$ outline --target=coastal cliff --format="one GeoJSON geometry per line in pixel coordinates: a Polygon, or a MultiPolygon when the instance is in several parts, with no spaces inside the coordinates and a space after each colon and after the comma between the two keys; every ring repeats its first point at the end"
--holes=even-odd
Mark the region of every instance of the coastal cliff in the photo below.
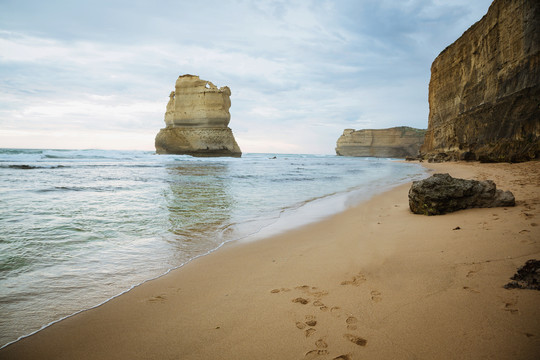
{"type": "Polygon", "coordinates": [[[450,160],[510,161],[515,162],[540,158],[540,0],[495,0],[484,17],[470,28],[457,40],[443,51],[432,64],[429,88],[429,113],[428,128],[421,151],[423,157],[450,160]]]}
{"type": "Polygon", "coordinates": [[[229,109],[231,105],[230,98],[231,92],[227,85],[218,89],[215,85],[208,81],[202,80],[197,76],[188,74],[180,76],[175,83],[175,91],[170,93],[165,115],[166,127],[160,130],[155,139],[156,153],[161,154],[183,154],[195,156],[224,156],[241,157],[241,151],[233,135],[232,131],[228,126],[230,119],[229,109]]]}
{"type": "Polygon", "coordinates": [[[366,129],[362,130],[346,129],[337,141],[336,154],[343,156],[376,157],[404,158],[410,156],[417,156],[420,147],[424,141],[425,130],[423,130],[407,127],[396,127],[387,129],[366,129]]]}

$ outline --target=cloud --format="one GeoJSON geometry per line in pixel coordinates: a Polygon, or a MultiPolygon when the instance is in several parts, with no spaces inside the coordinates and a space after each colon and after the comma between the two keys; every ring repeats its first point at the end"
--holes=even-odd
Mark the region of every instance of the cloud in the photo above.
{"type": "MultiPolygon", "coordinates": [[[[162,124],[165,106],[177,76],[187,73],[195,74],[220,86],[228,85],[232,90],[231,127],[244,151],[333,153],[336,141],[344,128],[405,126],[427,127],[427,88],[430,66],[435,56],[485,13],[489,1],[468,2],[459,0],[450,4],[442,1],[414,0],[400,2],[367,0],[359,1],[208,1],[204,2],[166,1],[156,5],[149,1],[99,1],[87,3],[54,0],[43,2],[4,0],[0,6],[0,124],[0,144],[13,143],[6,137],[16,135],[20,146],[33,146],[36,142],[33,134],[69,131],[68,138],[79,137],[83,139],[93,131],[92,147],[123,148],[136,144],[138,148],[153,149],[153,138],[162,124]],[[130,133],[138,142],[125,140],[130,133]],[[27,131],[28,141],[21,134],[27,131]]],[[[76,143],[56,137],[50,143],[40,142],[45,147],[68,147],[76,143]]]]}

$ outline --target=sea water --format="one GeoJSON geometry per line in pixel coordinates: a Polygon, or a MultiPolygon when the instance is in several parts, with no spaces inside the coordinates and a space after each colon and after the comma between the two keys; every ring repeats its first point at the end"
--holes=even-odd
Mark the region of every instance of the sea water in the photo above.
{"type": "Polygon", "coordinates": [[[36,331],[46,325],[82,310],[91,308],[143,282],[215,250],[228,241],[252,241],[338,212],[392,186],[424,177],[424,170],[417,165],[396,162],[390,159],[358,158],[317,155],[246,154],[241,158],[198,158],[176,155],[162,155],[141,151],[0,149],[0,346],[36,331]]]}

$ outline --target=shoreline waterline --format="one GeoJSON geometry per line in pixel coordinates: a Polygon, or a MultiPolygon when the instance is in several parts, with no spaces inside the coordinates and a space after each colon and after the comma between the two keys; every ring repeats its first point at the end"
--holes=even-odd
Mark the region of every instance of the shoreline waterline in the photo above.
{"type": "MultiPolygon", "coordinates": [[[[67,256],[67,263],[61,267],[51,280],[43,279],[38,285],[47,286],[47,282],[66,281],[72,276],[80,274],[94,283],[92,269],[97,269],[97,276],[116,277],[116,273],[124,277],[119,286],[112,283],[100,300],[99,286],[89,295],[99,301],[92,302],[86,299],[87,290],[83,287],[75,293],[64,292],[63,297],[72,302],[85,295],[87,305],[48,321],[5,342],[3,347],[44,329],[57,322],[101,305],[147,282],[163,276],[194,260],[218,250],[225,244],[231,242],[250,242],[305,225],[344,210],[347,206],[366,200],[365,195],[372,195],[386,187],[410,181],[409,175],[399,176],[401,166],[392,165],[386,159],[370,159],[336,158],[331,156],[285,155],[276,161],[271,159],[270,154],[254,154],[242,160],[234,159],[197,159],[171,156],[146,158],[144,154],[98,152],[66,151],[58,154],[42,150],[43,157],[33,162],[26,159],[20,162],[9,162],[3,161],[3,165],[22,165],[35,166],[35,169],[17,167],[0,169],[19,176],[52,176],[50,183],[61,188],[55,191],[32,193],[32,187],[24,191],[14,188],[7,194],[13,198],[20,192],[24,195],[26,191],[39,197],[56,196],[52,200],[60,199],[54,193],[70,198],[76,196],[83,201],[95,202],[95,195],[120,206],[126,206],[126,202],[120,197],[128,188],[122,183],[134,175],[142,179],[143,189],[154,189],[146,197],[156,206],[157,222],[144,219],[141,230],[149,233],[140,237],[137,230],[133,230],[132,240],[124,245],[119,242],[119,253],[115,256],[115,243],[126,237],[125,232],[114,233],[96,243],[99,247],[89,248],[91,256],[96,257],[103,247],[106,260],[89,258],[89,269],[72,272],[86,262],[75,262],[68,267],[72,257],[69,252],[73,247],[73,236],[93,234],[92,219],[79,218],[86,213],[74,207],[75,212],[83,215],[68,216],[61,228],[78,226],[89,229],[84,232],[77,230],[68,234],[71,240],[58,256],[67,256]],[[328,184],[338,181],[344,182],[342,187],[332,192],[330,188],[314,196],[305,191],[311,198],[296,197],[301,201],[290,202],[285,206],[272,207],[260,202],[276,194],[277,189],[285,190],[296,182],[300,188],[308,186],[328,187],[317,177],[326,178],[328,184]],[[195,218],[185,217],[185,206],[191,206],[201,213],[222,206],[238,213],[231,218],[218,214],[219,223],[210,222],[208,227],[195,218]],[[80,167],[97,179],[92,184],[82,177],[78,184],[56,184],[54,178],[59,171],[77,179],[80,167]],[[353,185],[359,173],[372,178],[370,167],[388,177],[379,179],[368,186],[364,184],[353,185]],[[251,201],[254,209],[266,206],[269,211],[253,214],[238,212],[238,201],[251,201]],[[245,195],[243,181],[248,185],[256,186],[270,174],[270,178],[260,191],[256,188],[245,195]],[[185,219],[193,222],[193,233],[185,232],[185,219]],[[163,247],[156,249],[156,236],[164,237],[163,247]],[[137,268],[138,281],[131,281],[131,269],[137,268]],[[341,180],[334,176],[349,172],[348,177],[341,180]],[[146,262],[149,255],[156,260],[154,264],[146,262]],[[149,185],[145,185],[147,176],[153,177],[149,185]],[[152,265],[156,270],[140,268],[152,265]],[[160,229],[166,230],[163,234],[155,232],[160,229]],[[180,236],[186,239],[180,242],[176,239],[180,236]],[[179,250],[182,257],[169,255],[175,255],[179,250]],[[198,245],[199,238],[206,242],[198,245]],[[151,171],[142,174],[140,169],[151,171]],[[177,196],[187,196],[186,201],[177,196]],[[130,157],[138,159],[134,164],[130,157]],[[250,200],[252,195],[256,196],[255,200],[250,200]],[[117,271],[116,264],[122,265],[117,271]],[[77,190],[65,190],[72,187],[77,190]],[[97,161],[89,156],[96,156],[97,161]],[[136,263],[130,264],[132,258],[136,263]],[[85,197],[87,193],[93,197],[85,197]]],[[[402,168],[414,169],[411,176],[422,177],[425,173],[418,165],[407,165],[402,168]]],[[[20,309],[39,309],[43,314],[45,310],[38,303],[20,309]]],[[[115,228],[126,227],[121,217],[116,220],[115,228]]],[[[90,210],[103,206],[107,209],[111,205],[97,202],[90,210]]],[[[147,216],[138,209],[142,206],[137,202],[131,207],[138,213],[147,216]]],[[[4,298],[7,302],[16,299],[5,292],[4,298]]],[[[85,248],[76,249],[78,254],[85,256],[85,248]]],[[[138,184],[127,180],[130,187],[138,184]]],[[[23,315],[31,320],[31,312],[23,315]]],[[[30,279],[29,275],[22,274],[24,279],[30,279]]],[[[59,304],[52,304],[53,311],[59,304]]],[[[46,275],[52,274],[48,268],[46,275]]],[[[55,302],[56,294],[51,297],[55,302]]],[[[33,157],[39,152],[33,151],[33,157]]],[[[122,218],[126,216],[118,212],[122,218]]]]}
{"type": "Polygon", "coordinates": [[[442,216],[429,217],[413,214],[408,210],[407,185],[401,185],[343,212],[306,226],[258,241],[231,244],[180,269],[114,299],[100,307],[76,316],[1,350],[4,359],[62,358],[97,359],[157,359],[170,358],[195,359],[221,358],[295,359],[322,352],[330,358],[385,358],[406,359],[415,354],[428,358],[456,358],[455,348],[461,349],[458,356],[472,359],[480,357],[534,359],[540,347],[536,334],[540,320],[537,304],[540,299],[538,291],[504,289],[512,274],[530,257],[537,257],[540,253],[537,222],[538,209],[531,205],[539,202],[538,164],[425,164],[439,172],[448,172],[451,176],[481,180],[495,179],[499,188],[515,192],[517,207],[464,210],[442,216]],[[451,337],[447,333],[459,333],[467,328],[467,335],[451,337]]]}
{"type": "Polygon", "coordinates": [[[383,187],[373,186],[368,193],[365,189],[360,187],[310,200],[311,201],[281,211],[278,217],[272,222],[264,225],[252,233],[247,234],[241,237],[228,240],[222,242],[216,247],[202,254],[196,256],[177,266],[168,269],[163,273],[151,278],[142,281],[94,306],[79,310],[73,313],[53,321],[30,333],[21,336],[17,339],[0,346],[1,349],[33,335],[55,324],[84,312],[97,308],[109,302],[114,299],[127,293],[140,286],[163,277],[174,271],[178,270],[190,263],[198,259],[211,254],[219,250],[224,246],[228,244],[238,243],[239,244],[262,240],[318,222],[341,213],[352,207],[358,206],[374,197],[413,180],[409,179],[403,179],[393,184],[387,184],[383,187]]]}

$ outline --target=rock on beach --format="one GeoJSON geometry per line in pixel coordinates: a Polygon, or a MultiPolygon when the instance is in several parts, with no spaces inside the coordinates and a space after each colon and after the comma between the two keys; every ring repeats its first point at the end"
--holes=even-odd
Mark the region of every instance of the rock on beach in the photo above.
{"type": "Polygon", "coordinates": [[[504,191],[496,189],[496,185],[492,180],[479,181],[454,178],[447,174],[435,174],[429,178],[422,180],[413,182],[408,194],[410,210],[414,213],[428,215],[439,215],[463,209],[474,208],[483,208],[509,206],[515,206],[515,199],[513,194],[509,191],[504,191]]]}

